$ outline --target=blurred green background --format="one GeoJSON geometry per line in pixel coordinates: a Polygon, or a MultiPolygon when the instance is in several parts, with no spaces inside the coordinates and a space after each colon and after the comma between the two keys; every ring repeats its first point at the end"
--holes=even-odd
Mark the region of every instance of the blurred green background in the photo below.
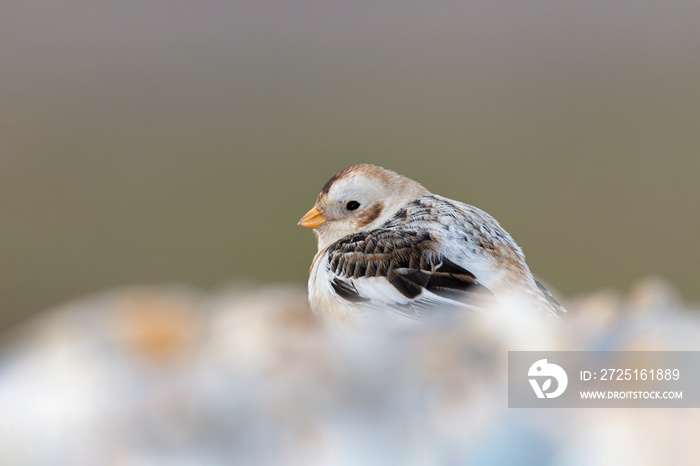
{"type": "Polygon", "coordinates": [[[433,192],[474,204],[495,216],[523,247],[533,272],[567,297],[608,286],[623,290],[638,278],[652,273],[670,279],[688,299],[699,299],[700,185],[700,4],[692,2],[615,2],[397,1],[132,1],[108,2],[31,0],[0,5],[0,327],[6,327],[44,308],[90,292],[125,284],[183,282],[207,288],[242,278],[260,282],[305,282],[316,244],[312,234],[296,225],[328,178],[348,165],[366,161],[382,165],[418,180],[433,192]]]}

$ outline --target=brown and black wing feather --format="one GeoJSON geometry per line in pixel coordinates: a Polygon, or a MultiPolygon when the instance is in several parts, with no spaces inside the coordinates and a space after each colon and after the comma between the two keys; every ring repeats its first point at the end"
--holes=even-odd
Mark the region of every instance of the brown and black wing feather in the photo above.
{"type": "Polygon", "coordinates": [[[350,302],[363,303],[369,302],[370,298],[361,294],[355,285],[355,281],[364,278],[383,278],[405,298],[404,303],[398,303],[394,306],[408,312],[407,307],[417,313],[418,309],[424,310],[435,297],[443,298],[439,301],[451,300],[457,303],[468,303],[491,295],[490,291],[479,283],[476,276],[440,253],[438,243],[429,233],[406,230],[380,229],[347,236],[328,247],[328,267],[333,276],[332,285],[336,293],[342,298],[350,302]]]}

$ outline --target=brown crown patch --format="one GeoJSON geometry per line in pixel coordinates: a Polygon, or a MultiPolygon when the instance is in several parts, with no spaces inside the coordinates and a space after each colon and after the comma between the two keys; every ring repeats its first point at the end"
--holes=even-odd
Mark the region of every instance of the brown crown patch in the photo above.
{"type": "Polygon", "coordinates": [[[320,201],[328,196],[328,194],[333,184],[338,180],[345,177],[350,173],[357,172],[376,177],[385,182],[389,175],[394,173],[383,168],[369,164],[358,164],[346,168],[337,174],[333,176],[325,183],[320,192],[317,200],[320,201]]]}

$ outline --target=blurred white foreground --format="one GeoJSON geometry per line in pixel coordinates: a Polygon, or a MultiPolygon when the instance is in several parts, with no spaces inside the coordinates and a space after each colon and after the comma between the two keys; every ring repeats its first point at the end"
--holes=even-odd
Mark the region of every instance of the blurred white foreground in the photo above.
{"type": "Polygon", "coordinates": [[[153,465],[380,465],[505,464],[547,465],[698,464],[700,445],[696,438],[700,419],[699,410],[621,409],[516,410],[507,408],[506,371],[507,349],[646,350],[700,350],[700,313],[679,301],[670,287],[650,279],[635,286],[625,297],[603,292],[566,303],[569,312],[562,325],[524,319],[503,319],[465,314],[443,322],[399,325],[377,322],[354,334],[333,334],[322,327],[308,311],[305,289],[288,287],[236,287],[212,295],[181,288],[132,288],[99,295],[52,310],[20,329],[0,348],[0,464],[23,465],[153,465]]]}

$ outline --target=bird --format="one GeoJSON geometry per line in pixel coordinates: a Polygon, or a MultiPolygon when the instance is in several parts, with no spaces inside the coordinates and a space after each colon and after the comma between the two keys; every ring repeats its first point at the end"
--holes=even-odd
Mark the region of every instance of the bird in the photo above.
{"type": "Polygon", "coordinates": [[[351,327],[369,313],[389,311],[419,319],[441,312],[462,309],[485,312],[496,304],[514,301],[542,316],[556,316],[565,310],[546,288],[533,277],[520,247],[492,216],[474,206],[434,194],[417,182],[390,170],[370,164],[358,164],[346,168],[329,179],[322,188],[313,207],[297,224],[314,231],[319,249],[312,262],[308,284],[309,301],[312,312],[336,327],[351,327]]]}

